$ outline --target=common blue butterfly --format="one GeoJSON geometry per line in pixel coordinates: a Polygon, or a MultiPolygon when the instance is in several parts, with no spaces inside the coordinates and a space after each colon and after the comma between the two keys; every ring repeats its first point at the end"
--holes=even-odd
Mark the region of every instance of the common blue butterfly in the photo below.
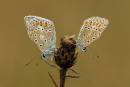
{"type": "Polygon", "coordinates": [[[79,34],[77,38],[77,45],[80,49],[82,51],[86,51],[87,47],[93,42],[97,40],[101,35],[104,30],[105,30],[109,23],[109,22],[106,18],[98,17],[91,17],[89,18],[84,20],[83,25],[81,27],[79,34]]]}
{"type": "MultiPolygon", "coordinates": [[[[46,59],[54,55],[54,51],[56,47],[56,35],[54,23],[52,21],[45,18],[40,17],[36,16],[34,16],[28,15],[30,16],[25,16],[24,18],[27,29],[27,32],[29,37],[38,47],[42,52],[42,55],[44,59],[46,59]]],[[[100,37],[102,33],[107,27],[109,23],[109,22],[106,18],[98,17],[91,17],[89,18],[84,20],[83,25],[82,25],[78,36],[76,42],[77,47],[82,51],[86,51],[86,49],[89,45],[100,37]]]]}
{"type": "Polygon", "coordinates": [[[27,32],[29,37],[38,47],[42,52],[43,53],[42,55],[43,57],[41,58],[47,58],[51,56],[53,56],[55,47],[56,45],[56,35],[54,23],[52,21],[45,18],[40,17],[36,16],[31,16],[32,15],[28,16],[25,16],[24,18],[27,29],[27,32]]]}

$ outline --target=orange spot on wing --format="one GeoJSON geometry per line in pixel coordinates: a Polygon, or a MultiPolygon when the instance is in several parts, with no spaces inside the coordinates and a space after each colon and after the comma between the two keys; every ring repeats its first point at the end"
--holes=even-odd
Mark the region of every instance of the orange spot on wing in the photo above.
{"type": "Polygon", "coordinates": [[[42,22],[39,23],[41,27],[43,24],[42,22]]]}
{"type": "Polygon", "coordinates": [[[34,23],[33,21],[32,26],[35,26],[35,22],[34,23]]]}
{"type": "Polygon", "coordinates": [[[33,22],[32,25],[34,26],[38,26],[39,24],[39,22],[33,22]]]}
{"type": "Polygon", "coordinates": [[[45,21],[45,27],[49,26],[48,25],[47,21],[46,23],[45,21]]]}
{"type": "Polygon", "coordinates": [[[36,22],[36,26],[40,25],[39,24],[39,22],[36,22]]]}

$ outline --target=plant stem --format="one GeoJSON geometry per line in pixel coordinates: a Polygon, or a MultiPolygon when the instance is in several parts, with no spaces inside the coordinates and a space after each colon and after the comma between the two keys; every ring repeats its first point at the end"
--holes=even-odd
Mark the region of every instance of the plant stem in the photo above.
{"type": "Polygon", "coordinates": [[[60,87],[65,87],[65,81],[67,69],[61,69],[60,72],[60,87]]]}
{"type": "Polygon", "coordinates": [[[55,87],[59,87],[58,86],[55,81],[51,74],[48,72],[49,76],[51,79],[55,87]]]}

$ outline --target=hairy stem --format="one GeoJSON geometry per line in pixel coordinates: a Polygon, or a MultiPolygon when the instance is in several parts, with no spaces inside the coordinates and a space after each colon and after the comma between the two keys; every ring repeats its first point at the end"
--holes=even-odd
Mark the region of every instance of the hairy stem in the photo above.
{"type": "Polygon", "coordinates": [[[67,69],[61,69],[60,72],[60,87],[65,87],[65,81],[67,69]]]}

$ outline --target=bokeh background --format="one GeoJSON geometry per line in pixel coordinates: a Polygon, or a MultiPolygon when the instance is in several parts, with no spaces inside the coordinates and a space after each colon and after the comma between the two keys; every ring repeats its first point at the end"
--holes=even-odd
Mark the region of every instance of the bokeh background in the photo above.
{"type": "MultiPolygon", "coordinates": [[[[26,30],[24,23],[23,17],[27,15],[35,15],[50,19],[50,20],[54,21],[56,27],[57,35],[57,43],[62,36],[67,35],[78,34],[80,27],[82,24],[83,20],[89,17],[94,16],[99,16],[109,18],[110,24],[106,31],[103,33],[102,37],[91,45],[86,53],[79,53],[78,59],[76,65],[72,68],[80,73],[80,78],[76,79],[66,79],[66,87],[130,87],[130,1],[128,0],[0,0],[0,87],[54,87],[47,73],[50,72],[58,83],[59,75],[57,70],[50,67],[43,61],[40,58],[40,52],[36,45],[28,38],[26,30]],[[26,63],[32,60],[34,59],[29,66],[25,66],[26,63]]],[[[69,71],[68,73],[73,75],[73,73],[69,71]]]]}

